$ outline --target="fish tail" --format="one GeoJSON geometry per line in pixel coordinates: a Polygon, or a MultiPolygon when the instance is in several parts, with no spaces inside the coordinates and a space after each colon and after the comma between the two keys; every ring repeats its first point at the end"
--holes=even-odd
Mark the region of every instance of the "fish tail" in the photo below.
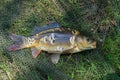
{"type": "Polygon", "coordinates": [[[28,46],[28,42],[25,41],[29,41],[27,39],[29,38],[22,36],[11,33],[9,33],[9,37],[12,41],[13,39],[13,43],[8,49],[9,51],[13,51],[25,48],[29,47],[28,46]]]}

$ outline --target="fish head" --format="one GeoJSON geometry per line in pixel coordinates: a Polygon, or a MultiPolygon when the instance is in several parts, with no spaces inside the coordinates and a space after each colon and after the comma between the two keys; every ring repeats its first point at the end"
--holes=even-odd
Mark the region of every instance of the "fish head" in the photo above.
{"type": "Polygon", "coordinates": [[[87,50],[96,48],[96,41],[94,41],[87,37],[83,36],[84,37],[78,37],[77,40],[77,47],[81,50],[87,50]]]}

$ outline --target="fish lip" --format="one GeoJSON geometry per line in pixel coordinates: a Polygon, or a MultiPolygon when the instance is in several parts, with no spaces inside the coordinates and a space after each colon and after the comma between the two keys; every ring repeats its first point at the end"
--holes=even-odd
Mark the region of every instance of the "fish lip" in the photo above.
{"type": "Polygon", "coordinates": [[[95,40],[93,43],[93,48],[98,48],[96,46],[97,42],[95,40]]]}
{"type": "Polygon", "coordinates": [[[91,47],[88,47],[84,48],[88,50],[98,48],[96,46],[97,42],[95,41],[93,42],[91,47]]]}

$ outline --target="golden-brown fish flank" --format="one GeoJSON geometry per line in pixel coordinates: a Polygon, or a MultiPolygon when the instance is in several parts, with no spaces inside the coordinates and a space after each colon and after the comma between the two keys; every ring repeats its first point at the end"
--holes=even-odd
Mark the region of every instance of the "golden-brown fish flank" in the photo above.
{"type": "MultiPolygon", "coordinates": [[[[53,52],[57,50],[59,51],[58,48],[58,46],[63,49],[67,49],[72,47],[69,46],[72,46],[68,43],[64,43],[66,42],[60,43],[62,42],[56,43],[57,42],[51,43],[51,41],[47,40],[48,41],[44,41],[44,39],[41,39],[39,42],[39,47],[41,47],[41,49],[42,49],[49,52],[49,51],[53,51],[53,52]]],[[[61,52],[61,51],[60,50],[60,52],[61,52]]]]}
{"type": "Polygon", "coordinates": [[[55,54],[51,54],[51,60],[55,65],[58,61],[60,56],[60,54],[69,53],[74,53],[82,51],[96,48],[96,44],[95,40],[94,42],[92,41],[88,38],[84,36],[80,35],[80,33],[78,31],[70,29],[71,28],[63,28],[59,26],[57,22],[56,22],[49,24],[47,28],[47,26],[42,28],[41,26],[40,31],[35,34],[29,37],[25,37],[17,35],[11,33],[9,37],[14,41],[14,44],[9,47],[9,50],[12,51],[13,51],[25,48],[31,48],[32,54],[35,59],[41,52],[42,51],[47,51],[49,53],[53,53],[55,54]]]}

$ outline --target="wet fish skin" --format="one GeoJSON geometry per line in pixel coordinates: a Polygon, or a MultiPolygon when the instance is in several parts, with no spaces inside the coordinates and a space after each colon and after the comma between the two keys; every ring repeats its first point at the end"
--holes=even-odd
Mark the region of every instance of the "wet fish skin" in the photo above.
{"type": "MultiPolygon", "coordinates": [[[[60,53],[64,53],[66,52],[66,54],[68,50],[69,53],[74,53],[79,52],[85,50],[92,49],[96,48],[96,42],[92,42],[91,40],[88,40],[88,38],[84,36],[85,37],[81,36],[77,36],[72,34],[62,34],[54,33],[54,34],[55,35],[53,41],[54,39],[54,43],[52,45],[51,41],[52,43],[52,38],[51,40],[47,40],[48,41],[47,44],[45,40],[45,43],[43,39],[42,45],[43,44],[46,43],[45,49],[42,49],[49,52],[50,48],[52,50],[50,52],[54,53],[55,50],[53,49],[57,49],[55,48],[59,47],[63,48],[62,52],[60,49],[60,52],[59,51],[58,49],[59,54],[60,53]],[[69,50],[74,50],[70,52],[69,50]],[[47,48],[48,46],[48,50],[47,48]]],[[[44,38],[47,36],[43,37],[44,38]]],[[[52,34],[53,34],[53,33],[50,33],[52,34]]]]}
{"type": "Polygon", "coordinates": [[[14,43],[13,45],[9,47],[9,51],[13,51],[25,48],[30,48],[30,47],[32,48],[33,47],[38,49],[41,50],[54,53],[61,53],[61,54],[65,52],[67,53],[67,50],[72,50],[70,51],[72,52],[68,51],[68,53],[73,53],[74,53],[89,49],[93,49],[96,48],[96,42],[93,42],[89,40],[88,42],[87,37],[76,36],[71,34],[67,34],[55,33],[48,33],[41,35],[37,35],[37,34],[33,36],[27,37],[25,37],[13,34],[10,34],[10,38],[15,41],[15,45],[14,43]],[[53,35],[53,39],[52,37],[53,35]],[[13,39],[14,38],[16,39],[13,39]]]}

